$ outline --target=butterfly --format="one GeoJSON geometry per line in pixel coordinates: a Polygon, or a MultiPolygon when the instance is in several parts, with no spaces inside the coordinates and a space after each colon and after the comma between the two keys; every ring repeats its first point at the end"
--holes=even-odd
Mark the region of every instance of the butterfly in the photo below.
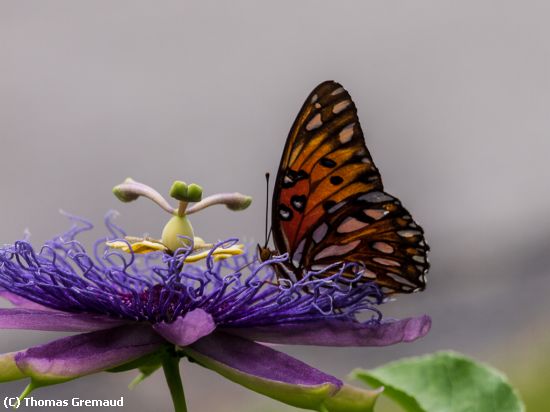
{"type": "Polygon", "coordinates": [[[264,261],[272,256],[288,253],[289,259],[281,264],[284,270],[275,268],[278,276],[296,280],[303,278],[308,272],[321,269],[338,262],[356,262],[363,267],[359,281],[376,283],[385,294],[416,292],[425,288],[425,275],[429,268],[427,257],[429,247],[425,242],[423,229],[419,226],[397,198],[384,191],[381,177],[367,148],[355,105],[347,91],[338,82],[326,81],[317,86],[306,99],[289,133],[283,152],[275,183],[272,201],[271,229],[276,250],[259,246],[260,259],[264,261]]]}

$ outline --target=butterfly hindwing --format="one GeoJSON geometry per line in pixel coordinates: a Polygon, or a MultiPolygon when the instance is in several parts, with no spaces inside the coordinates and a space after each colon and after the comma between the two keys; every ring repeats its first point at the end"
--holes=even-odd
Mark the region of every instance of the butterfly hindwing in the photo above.
{"type": "Polygon", "coordinates": [[[295,120],[284,149],[275,185],[272,209],[272,224],[275,246],[280,253],[288,252],[290,256],[287,266],[298,278],[306,271],[341,261],[358,262],[364,264],[364,280],[374,280],[388,292],[409,292],[424,287],[424,275],[428,267],[423,232],[397,199],[384,192],[381,177],[366,146],[355,105],[347,91],[338,83],[329,81],[321,84],[310,94],[295,120]]]}
{"type": "Polygon", "coordinates": [[[307,250],[302,256],[299,266],[315,269],[343,260],[362,263],[364,267],[363,275],[366,280],[373,280],[387,292],[411,292],[417,289],[423,289],[425,285],[425,273],[427,269],[427,255],[428,247],[425,243],[422,228],[416,224],[409,213],[401,204],[399,200],[383,192],[374,191],[346,199],[341,207],[333,212],[329,212],[322,223],[313,229],[310,236],[305,237],[310,240],[307,250]]]}

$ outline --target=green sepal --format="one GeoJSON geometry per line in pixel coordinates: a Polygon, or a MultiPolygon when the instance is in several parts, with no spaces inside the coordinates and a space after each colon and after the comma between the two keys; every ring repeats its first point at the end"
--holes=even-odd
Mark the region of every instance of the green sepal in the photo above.
{"type": "Polygon", "coordinates": [[[134,389],[138,385],[155,372],[162,366],[162,362],[157,364],[145,365],[141,367],[138,368],[140,373],[132,380],[128,386],[130,390],[134,389]]]}
{"type": "Polygon", "coordinates": [[[491,367],[480,363],[454,352],[440,352],[430,355],[399,360],[369,371],[359,369],[352,372],[352,376],[363,381],[372,386],[385,386],[384,393],[396,402],[407,412],[438,412],[442,411],[453,412],[482,411],[515,412],[523,412],[525,408],[517,393],[507,381],[503,374],[491,367]]]}
{"type": "Polygon", "coordinates": [[[19,396],[20,401],[27,396],[34,390],[40,387],[63,383],[71,379],[64,379],[57,377],[49,377],[45,375],[38,377],[27,374],[20,369],[17,365],[15,359],[17,352],[5,353],[7,354],[0,355],[0,382],[6,382],[30,377],[31,378],[30,382],[19,396]]]}
{"type": "Polygon", "coordinates": [[[30,382],[19,397],[21,401],[23,399],[34,390],[40,387],[48,386],[66,382],[75,378],[61,378],[57,376],[49,376],[45,374],[37,376],[32,373],[26,373],[19,368],[16,363],[15,358],[18,352],[12,352],[0,355],[0,382],[5,382],[27,378],[30,378],[30,382]]]}
{"type": "Polygon", "coordinates": [[[188,185],[187,190],[187,196],[186,201],[189,202],[197,202],[201,200],[203,191],[202,187],[194,183],[188,185]]]}
{"type": "Polygon", "coordinates": [[[252,390],[259,393],[290,405],[306,409],[317,410],[325,399],[335,393],[335,387],[329,383],[315,386],[293,385],[281,382],[260,378],[235,369],[206,356],[188,347],[180,348],[189,356],[190,360],[216,372],[228,379],[252,390]]]}
{"type": "Polygon", "coordinates": [[[11,352],[0,355],[0,382],[7,382],[11,381],[25,378],[26,376],[17,366],[15,360],[15,356],[18,352],[11,352]]]}
{"type": "Polygon", "coordinates": [[[31,392],[39,388],[54,385],[61,384],[78,378],[78,376],[67,378],[53,377],[45,375],[41,375],[40,377],[30,376],[30,382],[19,396],[19,399],[22,400],[28,396],[31,392]]]}
{"type": "Polygon", "coordinates": [[[171,187],[169,193],[171,197],[177,200],[182,201],[189,201],[187,200],[188,192],[188,186],[185,182],[181,181],[174,181],[174,182],[171,187]]]}

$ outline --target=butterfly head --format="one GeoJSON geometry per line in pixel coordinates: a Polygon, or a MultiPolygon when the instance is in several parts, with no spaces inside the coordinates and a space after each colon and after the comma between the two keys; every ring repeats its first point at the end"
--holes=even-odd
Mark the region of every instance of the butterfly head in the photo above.
{"type": "Polygon", "coordinates": [[[259,244],[257,245],[258,255],[261,262],[264,262],[272,258],[274,254],[274,251],[270,249],[266,246],[262,246],[259,244]]]}

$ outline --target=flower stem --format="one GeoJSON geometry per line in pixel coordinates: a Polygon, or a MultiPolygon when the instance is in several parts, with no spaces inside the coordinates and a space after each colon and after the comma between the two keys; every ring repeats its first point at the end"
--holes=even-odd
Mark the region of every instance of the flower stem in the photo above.
{"type": "Polygon", "coordinates": [[[175,412],[187,412],[186,401],[179,369],[179,357],[168,354],[164,357],[163,364],[163,368],[165,376],[171,395],[175,412]]]}

